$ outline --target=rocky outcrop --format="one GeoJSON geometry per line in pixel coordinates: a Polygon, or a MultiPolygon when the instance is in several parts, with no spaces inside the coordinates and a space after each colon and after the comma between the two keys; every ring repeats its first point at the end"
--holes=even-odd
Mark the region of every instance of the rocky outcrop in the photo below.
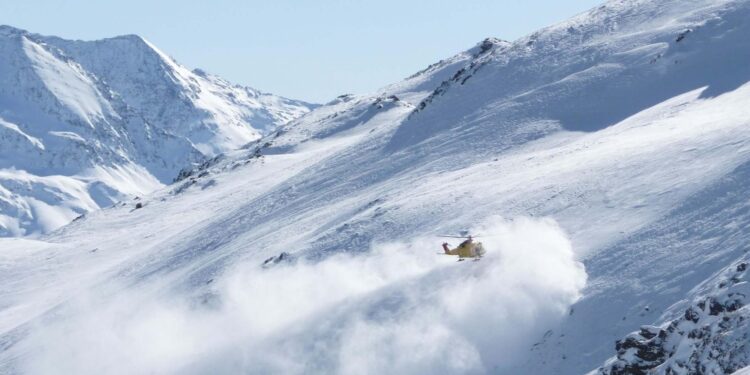
{"type": "Polygon", "coordinates": [[[593,373],[606,375],[641,374],[730,374],[750,364],[750,309],[747,296],[750,291],[747,278],[748,262],[741,262],[731,266],[704,286],[699,286],[700,291],[689,306],[682,309],[679,316],[659,326],[644,326],[615,343],[617,355],[593,373]]]}

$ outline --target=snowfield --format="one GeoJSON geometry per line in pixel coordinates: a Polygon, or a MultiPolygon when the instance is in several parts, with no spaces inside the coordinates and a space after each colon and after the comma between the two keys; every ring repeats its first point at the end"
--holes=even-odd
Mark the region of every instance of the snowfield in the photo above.
{"type": "MultiPolygon", "coordinates": [[[[513,42],[490,39],[369,96],[344,95],[238,149],[225,152],[180,175],[178,181],[151,194],[91,212],[52,233],[33,239],[0,239],[0,373],[125,373],[554,374],[730,374],[750,364],[747,287],[750,234],[750,107],[750,0],[617,0],[513,42]],[[467,229],[480,234],[489,255],[481,261],[459,261],[440,254],[441,235],[467,229]]],[[[13,126],[4,126],[33,147],[36,134],[19,135],[13,126]]],[[[96,117],[92,106],[81,106],[91,119],[96,117]]],[[[66,189],[82,188],[67,180],[66,189]]]]}
{"type": "Polygon", "coordinates": [[[342,373],[396,372],[400,373],[481,372],[487,363],[502,369],[548,326],[562,318],[586,281],[582,265],[574,260],[569,241],[553,222],[526,219],[513,222],[489,221],[482,230],[489,235],[484,242],[497,251],[480,262],[466,262],[465,267],[456,267],[455,260],[420,251],[432,245],[429,239],[416,239],[408,243],[377,244],[364,256],[338,254],[319,262],[300,261],[292,266],[279,266],[264,270],[255,263],[239,262],[201,293],[186,299],[173,299],[157,289],[114,285],[114,290],[80,294],[64,308],[75,319],[59,321],[32,333],[18,348],[30,354],[19,371],[31,373],[145,373],[154,371],[161,373],[303,373],[337,368],[342,373]],[[119,294],[115,303],[100,306],[98,302],[112,292],[119,294]],[[532,259],[518,254],[519,249],[533,253],[532,259]],[[85,353],[78,351],[96,341],[97,345],[85,353]],[[488,323],[497,329],[485,330],[488,323]]]}

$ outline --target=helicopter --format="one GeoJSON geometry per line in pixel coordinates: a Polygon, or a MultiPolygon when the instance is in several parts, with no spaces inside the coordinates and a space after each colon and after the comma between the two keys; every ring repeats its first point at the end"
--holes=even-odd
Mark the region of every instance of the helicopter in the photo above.
{"type": "Polygon", "coordinates": [[[481,242],[474,242],[473,239],[481,236],[479,235],[472,235],[467,232],[469,231],[462,231],[457,235],[440,235],[437,237],[446,238],[458,238],[465,239],[456,248],[451,249],[449,244],[446,242],[442,243],[443,253],[439,253],[437,254],[446,255],[456,255],[459,257],[458,262],[463,261],[468,258],[472,258],[476,261],[480,260],[482,256],[484,256],[486,252],[481,242]]]}

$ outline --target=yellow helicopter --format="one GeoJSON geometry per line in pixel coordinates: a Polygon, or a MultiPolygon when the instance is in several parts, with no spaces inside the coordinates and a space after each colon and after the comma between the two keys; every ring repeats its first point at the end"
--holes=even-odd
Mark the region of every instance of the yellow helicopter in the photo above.
{"type": "Polygon", "coordinates": [[[446,238],[460,238],[465,239],[456,248],[451,249],[449,244],[446,242],[442,243],[443,253],[439,253],[437,254],[448,255],[453,255],[459,257],[458,261],[463,261],[468,258],[472,258],[476,261],[480,260],[482,256],[484,256],[486,252],[481,242],[475,242],[473,239],[480,236],[473,236],[463,231],[460,235],[457,236],[453,235],[441,235],[437,237],[446,238]]]}

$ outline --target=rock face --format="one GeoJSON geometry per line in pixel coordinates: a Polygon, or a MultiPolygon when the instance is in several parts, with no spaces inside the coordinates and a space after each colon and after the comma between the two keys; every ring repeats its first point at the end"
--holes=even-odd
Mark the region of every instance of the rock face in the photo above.
{"type": "Polygon", "coordinates": [[[222,79],[199,70],[190,71],[140,37],[132,35],[96,41],[74,41],[42,36],[2,25],[0,32],[0,236],[22,235],[52,230],[80,214],[109,204],[131,194],[144,194],[172,180],[180,170],[204,159],[239,147],[308,112],[313,105],[234,85],[222,79]]]}
{"type": "Polygon", "coordinates": [[[742,262],[729,268],[698,293],[688,308],[674,310],[681,315],[658,326],[644,326],[615,343],[617,355],[595,372],[598,374],[615,375],[634,374],[731,374],[750,363],[750,310],[747,306],[750,289],[747,272],[748,262],[742,262]]]}

